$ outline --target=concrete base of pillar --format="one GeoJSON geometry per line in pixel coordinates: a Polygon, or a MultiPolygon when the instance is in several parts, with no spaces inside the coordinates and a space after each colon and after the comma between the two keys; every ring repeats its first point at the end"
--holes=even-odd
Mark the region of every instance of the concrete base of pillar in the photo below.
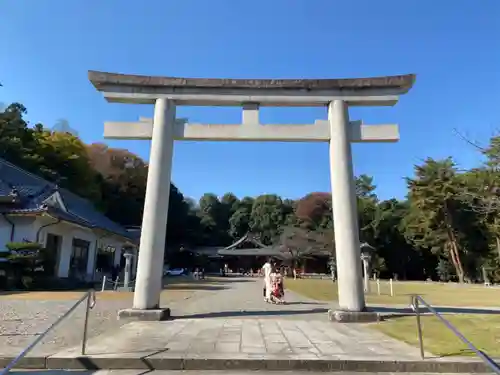
{"type": "Polygon", "coordinates": [[[148,309],[136,309],[130,308],[128,309],[119,310],[118,315],[119,320],[123,319],[127,319],[141,321],[158,321],[169,320],[171,316],[170,308],[148,309]]]}
{"type": "Polygon", "coordinates": [[[329,321],[343,323],[365,323],[376,322],[382,320],[382,318],[380,314],[376,312],[372,311],[364,311],[360,312],[340,310],[328,310],[328,317],[329,321]]]}

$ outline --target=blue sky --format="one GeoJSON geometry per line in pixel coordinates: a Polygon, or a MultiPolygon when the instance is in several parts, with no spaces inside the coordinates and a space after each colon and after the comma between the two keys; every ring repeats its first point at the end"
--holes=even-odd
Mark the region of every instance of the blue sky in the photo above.
{"type": "MultiPolygon", "coordinates": [[[[428,156],[440,158],[452,155],[463,169],[480,162],[479,154],[454,134],[454,127],[474,140],[484,142],[500,128],[500,3],[496,0],[377,0],[255,0],[251,1],[223,0],[71,0],[3,0],[0,9],[0,32],[3,52],[0,58],[0,102],[20,101],[28,107],[30,121],[52,126],[59,118],[66,118],[86,142],[105,142],[114,147],[126,148],[148,159],[149,141],[105,141],[102,136],[104,120],[134,121],[140,116],[152,116],[153,106],[108,104],[86,79],[88,69],[123,73],[199,77],[262,78],[339,78],[417,73],[417,81],[413,89],[395,107],[350,109],[352,119],[362,119],[367,123],[400,123],[401,141],[396,144],[357,144],[353,145],[355,172],[374,176],[380,198],[403,197],[406,192],[403,177],[412,175],[414,165],[428,156]]],[[[230,190],[239,196],[275,193],[295,199],[313,191],[329,191],[328,146],[315,143],[254,143],[176,142],[172,180],[185,195],[197,198],[205,192],[221,194],[230,190]]],[[[240,118],[240,110],[233,108],[183,107],[178,110],[178,117],[188,117],[192,122],[236,123],[240,118]]],[[[327,115],[324,109],[289,109],[263,109],[261,117],[263,122],[309,123],[327,115]]]]}

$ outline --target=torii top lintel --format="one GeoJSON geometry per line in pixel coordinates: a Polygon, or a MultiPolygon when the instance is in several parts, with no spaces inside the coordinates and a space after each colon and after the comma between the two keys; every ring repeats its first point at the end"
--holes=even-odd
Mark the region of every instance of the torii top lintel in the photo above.
{"type": "Polygon", "coordinates": [[[365,78],[325,79],[232,79],[167,77],[132,75],[92,71],[88,71],[89,79],[96,89],[102,92],[108,101],[113,102],[138,103],[153,103],[158,97],[168,97],[182,105],[240,105],[246,103],[255,103],[266,106],[311,106],[324,105],[335,99],[343,99],[351,105],[392,105],[396,103],[399,95],[407,93],[414,84],[416,76],[413,74],[365,78]]]}

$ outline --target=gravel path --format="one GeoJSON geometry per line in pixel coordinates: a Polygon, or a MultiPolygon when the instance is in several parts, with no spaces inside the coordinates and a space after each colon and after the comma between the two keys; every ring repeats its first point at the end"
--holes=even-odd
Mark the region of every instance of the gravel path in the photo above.
{"type": "MultiPolygon", "coordinates": [[[[11,298],[4,296],[0,299],[0,356],[14,356],[18,354],[32,342],[61,316],[69,310],[77,300],[46,300],[11,298]]],[[[43,355],[52,354],[64,348],[81,345],[85,312],[85,303],[82,303],[74,312],[33,349],[32,355],[43,355]]],[[[94,337],[106,331],[117,329],[128,321],[117,320],[117,310],[130,307],[132,302],[129,298],[119,299],[99,300],[89,314],[88,337],[94,337]]],[[[195,291],[190,293],[189,297],[165,293],[162,297],[162,305],[174,307],[178,304],[183,304],[191,298],[195,298],[204,293],[195,291]],[[172,295],[178,300],[172,302],[172,295]]]]}
{"type": "MultiPolygon", "coordinates": [[[[9,300],[4,298],[0,302],[0,354],[9,356],[18,354],[61,316],[72,307],[76,301],[9,300]]],[[[83,304],[74,311],[72,316],[65,320],[38,345],[33,350],[32,354],[48,354],[59,348],[78,345],[82,339],[83,326],[85,311],[85,304],[83,304]]],[[[88,331],[90,337],[100,334],[107,330],[117,328],[124,323],[116,318],[117,310],[129,306],[130,302],[126,300],[114,300],[112,301],[101,301],[90,311],[88,331]]]]}

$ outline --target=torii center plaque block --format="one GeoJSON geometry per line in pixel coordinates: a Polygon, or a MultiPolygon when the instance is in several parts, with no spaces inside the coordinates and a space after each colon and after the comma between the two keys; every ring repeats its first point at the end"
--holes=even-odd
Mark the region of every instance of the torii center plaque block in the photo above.
{"type": "Polygon", "coordinates": [[[104,127],[104,138],[152,140],[134,299],[132,309],[122,312],[122,316],[133,316],[145,319],[163,319],[170,311],[159,306],[163,272],[163,265],[174,140],[324,142],[329,142],[330,168],[337,264],[339,308],[343,314],[362,315],[366,308],[362,280],[357,212],[351,150],[351,142],[395,142],[399,140],[399,130],[396,124],[366,125],[361,121],[349,121],[348,106],[391,106],[397,103],[399,96],[408,92],[415,82],[415,75],[409,75],[348,79],[240,79],[178,78],[129,75],[89,71],[89,79],[98,91],[102,92],[108,102],[138,104],[154,104],[154,119],[141,118],[136,122],[105,122],[104,127]],[[263,106],[324,106],[328,108],[328,119],[304,125],[290,124],[260,124],[259,108],[263,106]],[[193,124],[175,118],[175,108],[182,105],[211,106],[240,106],[242,110],[242,124],[227,125],[219,124],[193,124]]]}

